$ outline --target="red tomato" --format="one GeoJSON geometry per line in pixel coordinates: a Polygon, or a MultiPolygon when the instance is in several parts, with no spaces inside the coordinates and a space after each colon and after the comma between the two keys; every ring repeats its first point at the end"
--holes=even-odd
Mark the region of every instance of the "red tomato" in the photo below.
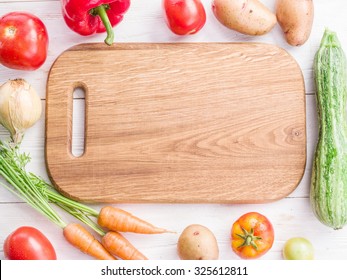
{"type": "Polygon", "coordinates": [[[32,227],[23,226],[19,228],[10,234],[6,239],[4,245],[4,252],[7,259],[12,260],[56,260],[56,254],[54,249],[52,245],[48,239],[38,230],[32,227]]]}
{"type": "Polygon", "coordinates": [[[178,35],[183,35],[194,34],[198,32],[204,25],[206,21],[206,13],[203,5],[200,0],[163,0],[163,7],[165,11],[165,16],[166,22],[168,26],[172,32],[178,35]]]}
{"type": "Polygon", "coordinates": [[[45,26],[39,18],[29,13],[23,12],[11,12],[0,18],[0,63],[9,68],[21,70],[34,70],[39,68],[45,61],[47,56],[49,39],[48,38],[48,34],[45,26]]]}
{"type": "Polygon", "coordinates": [[[233,224],[231,232],[231,243],[233,251],[240,257],[244,259],[252,259],[260,257],[270,250],[273,244],[274,240],[274,232],[273,227],[269,220],[264,216],[256,212],[249,212],[240,217],[237,221],[233,224]]]}

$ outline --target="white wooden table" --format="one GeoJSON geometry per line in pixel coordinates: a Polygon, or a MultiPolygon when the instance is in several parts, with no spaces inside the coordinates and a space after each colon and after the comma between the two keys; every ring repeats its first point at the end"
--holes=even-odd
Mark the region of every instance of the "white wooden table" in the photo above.
{"type": "MultiPolygon", "coordinates": [[[[230,229],[233,222],[244,213],[251,211],[257,211],[267,216],[273,224],[275,231],[275,241],[273,247],[262,259],[274,260],[282,258],[281,251],[285,241],[291,237],[300,236],[308,238],[314,245],[316,259],[347,259],[347,227],[339,231],[335,231],[321,224],[312,213],[309,202],[309,186],[313,153],[317,137],[317,128],[315,94],[312,69],[313,57],[318,48],[325,26],[337,32],[344,48],[347,52],[347,2],[339,0],[315,0],[315,19],[311,37],[303,47],[290,47],[285,41],[278,25],[267,35],[260,37],[251,37],[242,35],[227,29],[217,22],[211,11],[211,0],[203,0],[207,13],[207,21],[205,26],[197,35],[186,37],[179,37],[172,34],[164,23],[160,0],[132,0],[131,7],[122,23],[115,28],[115,37],[118,42],[218,42],[254,41],[273,43],[287,50],[297,61],[301,67],[304,75],[306,88],[307,128],[307,164],[305,174],[297,189],[286,198],[272,203],[255,205],[148,204],[126,204],[118,206],[157,225],[180,232],[189,224],[198,223],[206,226],[214,232],[218,241],[220,252],[220,259],[239,259],[230,248],[230,229]]],[[[60,0],[0,0],[0,15],[13,11],[25,11],[33,13],[41,18],[47,27],[50,38],[49,54],[46,62],[39,70],[32,72],[16,71],[0,66],[0,82],[19,77],[25,78],[38,90],[44,106],[46,80],[50,67],[59,54],[73,45],[84,42],[103,42],[104,35],[92,37],[82,37],[72,32],[63,21],[60,0]]],[[[64,240],[61,230],[5,189],[0,187],[0,259],[4,259],[3,243],[7,235],[18,227],[26,225],[38,228],[50,239],[56,250],[59,259],[92,259],[73,248],[64,240]]],[[[171,260],[178,259],[176,251],[177,234],[166,234],[153,236],[126,234],[127,238],[150,259],[171,260]]],[[[31,154],[32,160],[27,168],[47,179],[44,158],[44,113],[39,122],[32,128],[28,130],[22,143],[22,150],[31,154]]],[[[5,129],[1,127],[0,132],[1,140],[9,136],[5,129]]],[[[263,1],[270,9],[274,9],[274,0],[263,1]]],[[[66,221],[73,220],[66,215],[66,221]]],[[[103,205],[93,205],[98,209],[103,205]]],[[[82,131],[78,126],[75,131],[82,131]]],[[[81,149],[77,144],[75,149],[81,149]]]]}

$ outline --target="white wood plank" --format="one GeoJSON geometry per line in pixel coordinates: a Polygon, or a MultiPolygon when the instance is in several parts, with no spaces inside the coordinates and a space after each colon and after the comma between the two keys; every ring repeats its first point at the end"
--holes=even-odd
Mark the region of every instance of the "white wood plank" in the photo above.
{"type": "MultiPolygon", "coordinates": [[[[170,205],[123,205],[122,208],[152,222],[157,225],[175,230],[178,234],[144,235],[138,235],[129,233],[125,235],[132,243],[150,259],[178,260],[176,249],[177,240],[180,232],[187,226],[194,223],[206,225],[215,235],[219,244],[220,254],[220,259],[239,259],[230,249],[230,230],[233,222],[240,216],[249,211],[256,211],[267,216],[273,224],[275,231],[275,241],[271,251],[261,258],[266,260],[282,259],[281,253],[285,240],[295,236],[300,236],[308,238],[314,246],[316,259],[347,259],[347,253],[345,249],[347,245],[347,228],[337,231],[321,225],[315,218],[312,213],[307,199],[284,199],[275,203],[256,205],[218,205],[212,208],[207,205],[170,205]]],[[[25,204],[0,204],[0,220],[12,220],[11,225],[0,230],[0,248],[2,248],[2,242],[11,231],[23,225],[33,226],[45,233],[54,246],[60,259],[91,259],[69,246],[62,236],[61,229],[50,223],[25,204]]],[[[73,220],[66,216],[65,220],[69,222],[73,220]]]]}
{"type": "MultiPolygon", "coordinates": [[[[343,45],[347,46],[347,38],[344,26],[344,20],[343,13],[347,8],[340,4],[343,2],[337,0],[326,3],[322,0],[315,1],[316,9],[316,18],[310,39],[303,47],[290,47],[285,41],[282,33],[278,25],[268,34],[264,36],[253,37],[240,34],[224,27],[216,20],[210,8],[210,0],[204,0],[207,14],[207,22],[205,26],[198,34],[183,37],[175,35],[169,31],[165,24],[161,8],[160,0],[151,0],[152,5],[148,5],[147,1],[132,1],[131,6],[123,21],[118,26],[114,28],[115,34],[116,42],[241,42],[260,42],[276,44],[290,52],[302,68],[305,79],[307,92],[312,94],[314,90],[312,72],[312,67],[313,55],[319,44],[323,31],[326,26],[338,32],[343,45]],[[340,17],[335,14],[342,13],[340,17]],[[333,16],[330,11],[335,11],[333,16]]],[[[41,98],[45,98],[45,81],[50,67],[58,55],[63,51],[76,44],[90,42],[102,42],[104,38],[103,34],[85,37],[77,35],[67,27],[62,17],[61,10],[60,1],[30,1],[29,3],[0,1],[0,9],[3,14],[11,11],[24,10],[33,13],[41,18],[46,25],[50,36],[50,43],[49,54],[46,62],[39,70],[32,72],[26,72],[7,69],[0,66],[0,75],[3,79],[21,77],[25,78],[35,86],[40,93],[41,98]]],[[[262,1],[270,7],[274,6],[274,0],[262,1]]]]}

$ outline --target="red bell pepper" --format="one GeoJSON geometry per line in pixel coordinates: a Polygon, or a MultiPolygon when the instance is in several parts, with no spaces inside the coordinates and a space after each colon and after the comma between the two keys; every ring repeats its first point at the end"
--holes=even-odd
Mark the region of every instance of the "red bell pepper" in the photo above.
{"type": "Polygon", "coordinates": [[[81,35],[86,36],[107,31],[107,36],[105,40],[105,44],[111,45],[114,39],[113,26],[117,25],[123,18],[130,5],[130,0],[61,0],[64,20],[70,29],[81,35]]]}

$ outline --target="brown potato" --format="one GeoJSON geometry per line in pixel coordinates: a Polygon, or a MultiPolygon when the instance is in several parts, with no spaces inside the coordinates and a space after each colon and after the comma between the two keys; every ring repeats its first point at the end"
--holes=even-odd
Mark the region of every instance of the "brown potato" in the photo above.
{"type": "Polygon", "coordinates": [[[177,247],[179,257],[183,260],[214,260],[218,259],[219,255],[219,250],[218,246],[217,241],[214,235],[209,229],[204,226],[196,224],[187,226],[181,234],[178,240],[177,247]]]}
{"type": "Polygon", "coordinates": [[[212,9],[215,16],[222,24],[229,28],[244,34],[249,35],[262,35],[268,33],[274,27],[277,22],[276,16],[265,6],[260,2],[256,0],[212,0],[212,9]]]}
{"type": "Polygon", "coordinates": [[[286,40],[290,45],[295,46],[300,46],[304,44],[308,39],[310,35],[312,27],[314,15],[314,8],[312,0],[277,0],[276,5],[276,13],[277,19],[285,35],[286,40]]]}

